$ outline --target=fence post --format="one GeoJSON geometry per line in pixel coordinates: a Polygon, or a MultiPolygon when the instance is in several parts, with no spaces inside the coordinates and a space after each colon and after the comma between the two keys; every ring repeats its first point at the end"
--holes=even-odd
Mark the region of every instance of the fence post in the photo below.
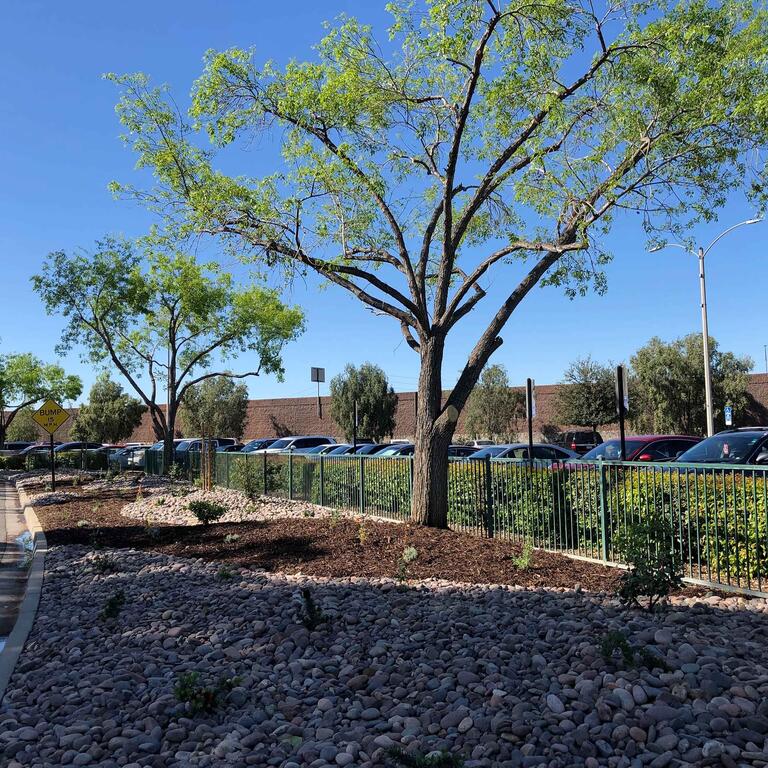
{"type": "Polygon", "coordinates": [[[598,459],[600,491],[600,505],[599,509],[600,521],[601,543],[601,554],[604,561],[608,562],[608,529],[606,491],[606,470],[603,459],[598,459]]]}
{"type": "Polygon", "coordinates": [[[491,458],[488,454],[484,459],[485,491],[485,523],[486,533],[489,538],[494,538],[494,519],[492,481],[492,473],[491,458]]]}
{"type": "Polygon", "coordinates": [[[364,466],[364,456],[360,454],[359,459],[359,508],[361,516],[365,514],[365,501],[364,497],[365,493],[364,466]]]}
{"type": "Polygon", "coordinates": [[[414,456],[408,456],[407,459],[409,463],[408,474],[408,488],[409,510],[409,518],[412,512],[413,496],[413,483],[414,461],[414,456]]]}
{"type": "Polygon", "coordinates": [[[268,494],[267,468],[267,455],[265,450],[262,454],[263,462],[263,475],[264,495],[267,496],[268,494]]]}
{"type": "Polygon", "coordinates": [[[324,457],[321,453],[319,459],[320,464],[319,469],[319,502],[320,506],[325,506],[324,474],[324,457]]]}
{"type": "Polygon", "coordinates": [[[291,500],[293,499],[293,453],[289,449],[288,454],[288,499],[291,500]]]}

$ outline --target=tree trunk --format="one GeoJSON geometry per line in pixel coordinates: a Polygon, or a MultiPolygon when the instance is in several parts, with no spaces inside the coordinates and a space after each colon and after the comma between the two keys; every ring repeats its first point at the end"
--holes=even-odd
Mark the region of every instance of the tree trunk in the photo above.
{"type": "Polygon", "coordinates": [[[455,419],[442,410],[441,370],[444,346],[444,338],[432,338],[422,343],[421,354],[421,365],[418,388],[418,411],[416,417],[415,451],[413,461],[413,474],[411,520],[417,524],[446,529],[448,522],[448,459],[447,452],[455,427],[455,419]]]}
{"type": "Polygon", "coordinates": [[[166,424],[165,433],[163,437],[164,441],[164,446],[163,451],[164,459],[163,464],[164,474],[168,474],[175,461],[174,446],[176,412],[176,408],[172,405],[169,409],[166,415],[166,424]]]}
{"type": "Polygon", "coordinates": [[[2,419],[0,419],[0,450],[3,450],[5,448],[6,436],[6,425],[2,419]]]}

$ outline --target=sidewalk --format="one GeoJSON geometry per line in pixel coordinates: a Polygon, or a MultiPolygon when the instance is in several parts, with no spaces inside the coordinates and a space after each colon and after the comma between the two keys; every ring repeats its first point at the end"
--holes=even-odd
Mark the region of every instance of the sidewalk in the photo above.
{"type": "Polygon", "coordinates": [[[24,557],[23,550],[17,539],[27,528],[16,490],[13,486],[0,483],[0,649],[15,623],[19,605],[24,595],[27,574],[26,569],[19,567],[24,557]]]}

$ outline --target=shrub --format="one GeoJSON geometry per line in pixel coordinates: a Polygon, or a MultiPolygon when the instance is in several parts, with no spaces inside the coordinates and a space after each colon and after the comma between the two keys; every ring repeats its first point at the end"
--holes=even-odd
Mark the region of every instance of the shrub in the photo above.
{"type": "Polygon", "coordinates": [[[196,671],[189,671],[179,675],[174,690],[174,694],[178,701],[188,705],[191,714],[205,713],[210,714],[216,711],[220,705],[223,695],[231,690],[238,684],[238,678],[221,678],[213,685],[202,685],[200,673],[196,671]]]}
{"type": "Polygon", "coordinates": [[[253,501],[259,497],[263,492],[264,488],[263,475],[263,464],[257,459],[251,460],[245,457],[237,462],[231,473],[231,486],[236,489],[242,491],[246,497],[253,501]]]}
{"type": "Polygon", "coordinates": [[[396,764],[405,768],[463,768],[465,762],[461,756],[445,751],[437,751],[429,753],[425,755],[420,753],[407,753],[399,747],[393,747],[388,750],[387,754],[396,764]]]}
{"type": "Polygon", "coordinates": [[[326,622],[327,618],[322,612],[315,602],[310,589],[305,587],[301,589],[302,605],[301,621],[309,631],[314,631],[321,624],[326,622]]]}
{"type": "Polygon", "coordinates": [[[225,565],[220,567],[217,573],[217,578],[222,581],[229,581],[235,578],[235,572],[230,568],[225,565]]]}
{"type": "Polygon", "coordinates": [[[116,619],[119,615],[126,602],[125,594],[123,590],[118,590],[107,600],[101,613],[101,617],[105,620],[116,619]]]}
{"type": "Polygon", "coordinates": [[[418,552],[416,548],[409,545],[404,549],[402,554],[398,561],[398,567],[396,577],[400,582],[404,582],[408,576],[408,568],[418,557],[418,552]]]}
{"type": "Polygon", "coordinates": [[[671,526],[668,520],[658,515],[654,515],[645,520],[632,523],[617,537],[616,546],[630,568],[623,573],[619,581],[618,596],[625,605],[640,607],[640,598],[647,598],[649,611],[653,611],[661,600],[682,586],[682,562],[674,543],[671,526]]]}
{"type": "Polygon", "coordinates": [[[96,573],[102,574],[115,573],[118,569],[117,563],[113,558],[106,555],[98,554],[92,557],[91,562],[93,569],[96,573]]]}
{"type": "Polygon", "coordinates": [[[530,539],[526,539],[523,543],[522,549],[520,554],[511,558],[512,562],[516,569],[524,571],[530,567],[534,550],[530,539]]]}
{"type": "Polygon", "coordinates": [[[619,631],[614,630],[607,633],[602,639],[600,647],[601,655],[608,661],[614,661],[620,657],[627,665],[632,665],[634,661],[634,652],[625,635],[619,631]]]}
{"type": "Polygon", "coordinates": [[[188,506],[189,511],[195,516],[198,521],[204,525],[208,525],[224,516],[226,512],[226,508],[219,504],[212,502],[201,500],[190,502],[188,506]]]}

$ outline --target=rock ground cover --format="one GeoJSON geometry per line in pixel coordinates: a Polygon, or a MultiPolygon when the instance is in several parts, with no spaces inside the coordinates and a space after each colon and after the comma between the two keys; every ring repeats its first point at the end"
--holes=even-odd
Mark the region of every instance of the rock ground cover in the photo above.
{"type": "Polygon", "coordinates": [[[430,583],[401,588],[393,579],[326,579],[235,569],[224,579],[217,564],[128,549],[93,551],[68,545],[51,551],[38,619],[0,710],[0,762],[10,767],[59,765],[140,766],[280,766],[284,768],[385,765],[392,745],[423,754],[442,749],[462,756],[466,768],[524,766],[569,767],[768,766],[768,617],[765,600],[676,596],[666,613],[624,612],[612,598],[569,591],[430,583]],[[193,715],[173,690],[184,672],[197,672],[204,686],[229,681],[216,712],[193,715]],[[619,654],[605,658],[600,645],[609,631],[620,631],[640,654],[627,664],[619,654]],[[305,627],[301,587],[308,587],[321,616],[312,630],[305,627]],[[124,602],[114,618],[103,617],[104,607],[122,591],[124,602]]]}

